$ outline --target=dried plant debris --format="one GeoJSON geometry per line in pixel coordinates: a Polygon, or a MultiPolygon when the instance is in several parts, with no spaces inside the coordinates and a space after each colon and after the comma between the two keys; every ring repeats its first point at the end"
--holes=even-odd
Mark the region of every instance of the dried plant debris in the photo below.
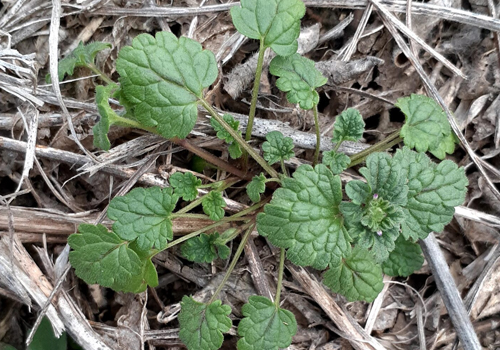
{"type": "MultiPolygon", "coordinates": [[[[445,305],[431,259],[424,260],[419,240],[433,231],[482,348],[500,349],[500,272],[499,226],[483,215],[500,220],[500,202],[456,138],[439,106],[411,94],[426,95],[425,85],[386,27],[379,12],[373,10],[366,24],[359,20],[368,6],[360,2],[293,0],[244,0],[236,2],[210,0],[86,1],[0,0],[0,349],[23,349],[31,328],[41,322],[31,348],[36,348],[39,335],[53,329],[48,322],[86,349],[174,349],[184,344],[189,349],[264,349],[417,348],[450,349],[460,336],[445,305]],[[64,108],[46,79],[51,58],[58,60],[64,108]],[[362,157],[366,149],[392,136],[385,155],[362,157]],[[256,111],[249,145],[241,146],[253,101],[256,111]],[[261,39],[268,49],[263,57],[260,86],[254,87],[261,39]],[[357,30],[361,34],[348,61],[342,60],[357,30]],[[64,266],[73,264],[62,281],[53,265],[64,266]],[[58,57],[49,57],[50,46],[56,32],[58,57]],[[55,286],[59,290],[48,309],[42,309],[55,286]],[[75,136],[90,153],[85,155],[75,143],[75,136]],[[404,147],[402,143],[427,153],[425,157],[404,147]],[[228,270],[232,270],[222,291],[218,290],[228,270]],[[60,7],[58,28],[51,16],[60,7]],[[69,116],[77,134],[67,131],[69,116]],[[313,157],[319,139],[318,160],[313,157]]],[[[406,40],[457,121],[460,129],[496,187],[500,182],[500,108],[499,11],[490,0],[411,2],[411,24],[406,18],[407,5],[385,0],[382,5],[468,77],[461,79],[410,38],[406,40]]],[[[61,348],[73,348],[71,341],[60,338],[61,348]]]]}

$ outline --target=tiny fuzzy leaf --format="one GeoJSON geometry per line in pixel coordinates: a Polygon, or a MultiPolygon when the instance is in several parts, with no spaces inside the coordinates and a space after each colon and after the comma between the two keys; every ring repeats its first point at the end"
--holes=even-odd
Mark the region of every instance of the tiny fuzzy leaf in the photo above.
{"type": "Polygon", "coordinates": [[[222,305],[221,301],[217,300],[210,304],[199,303],[189,296],[184,296],[181,303],[181,310],[178,317],[180,328],[179,333],[179,337],[189,350],[218,350],[222,345],[224,338],[223,334],[229,331],[232,325],[232,321],[228,316],[231,312],[231,308],[227,305],[222,305]]]}
{"type": "Polygon", "coordinates": [[[327,151],[323,153],[323,163],[330,167],[330,168],[334,174],[338,174],[342,173],[346,169],[347,169],[351,161],[351,160],[346,154],[337,152],[332,150],[333,151],[327,151]]]}
{"type": "Polygon", "coordinates": [[[337,143],[345,141],[358,141],[362,138],[364,130],[365,124],[363,119],[359,111],[353,108],[349,108],[338,115],[334,124],[334,128],[332,142],[337,143]]]}
{"type": "Polygon", "coordinates": [[[95,147],[108,151],[110,149],[111,145],[107,135],[109,131],[110,126],[116,118],[117,116],[116,112],[110,107],[109,103],[109,99],[113,91],[119,87],[115,84],[111,84],[106,86],[96,86],[96,94],[95,99],[100,117],[99,121],[93,128],[93,143],[95,147]]]}
{"type": "MultiPolygon", "coordinates": [[[[356,232],[357,236],[354,242],[356,246],[365,249],[370,250],[374,259],[377,264],[381,264],[389,257],[389,253],[395,248],[395,241],[399,235],[399,227],[400,226],[383,231],[380,235],[373,231],[369,230],[365,227],[361,225],[356,225],[356,227],[351,230],[356,232]]],[[[350,229],[348,233],[352,233],[350,229]]]]}
{"type": "Polygon", "coordinates": [[[350,255],[343,259],[339,260],[337,264],[331,264],[329,269],[324,275],[323,283],[330,288],[333,292],[342,294],[350,301],[363,300],[371,303],[377,296],[383,288],[382,273],[381,267],[375,262],[371,255],[367,250],[355,247],[350,255]]]}
{"type": "Polygon", "coordinates": [[[209,263],[216,259],[218,253],[222,253],[221,259],[226,259],[228,255],[227,249],[229,249],[225,244],[221,244],[219,240],[220,236],[216,231],[215,233],[209,235],[205,234],[202,234],[196,237],[194,237],[186,241],[181,247],[181,251],[184,257],[189,260],[198,263],[209,263]]]}
{"type": "Polygon", "coordinates": [[[293,141],[290,137],[284,137],[282,133],[278,131],[272,131],[266,134],[266,140],[262,145],[264,159],[271,165],[278,162],[282,160],[288,160],[295,155],[293,151],[294,146],[293,141]]]}
{"type": "Polygon", "coordinates": [[[300,19],[305,15],[305,4],[300,0],[242,0],[239,6],[232,7],[230,12],[235,28],[242,34],[250,38],[263,41],[264,48],[271,47],[279,56],[289,56],[295,53],[298,47],[297,39],[300,33],[300,19]]]}
{"type": "Polygon", "coordinates": [[[177,203],[179,196],[173,193],[173,188],[168,188],[162,189],[158,187],[153,187],[149,188],[135,188],[124,196],[114,198],[110,203],[107,214],[110,219],[116,221],[113,225],[113,231],[121,238],[127,240],[132,240],[137,239],[137,245],[140,250],[148,250],[152,248],[159,249],[164,249],[168,241],[173,239],[172,223],[169,217],[177,203]]]}
{"type": "Polygon", "coordinates": [[[270,203],[264,207],[264,213],[260,213],[257,218],[257,231],[263,236],[268,237],[271,243],[279,247],[288,248],[287,255],[291,262],[301,266],[312,266],[317,269],[325,269],[330,262],[337,261],[342,257],[350,252],[350,238],[343,224],[339,209],[339,205],[342,199],[342,191],[340,177],[335,175],[322,163],[313,168],[308,165],[301,165],[295,172],[292,178],[283,178],[282,187],[276,190],[270,203]]]}
{"type": "MultiPolygon", "coordinates": [[[[112,47],[111,44],[99,42],[93,42],[85,45],[81,41],[78,46],[66,57],[60,60],[58,64],[58,77],[59,81],[63,80],[66,74],[70,76],[74,74],[74,69],[77,67],[87,67],[93,64],[97,53],[101,51],[112,47]]],[[[47,83],[50,83],[50,73],[46,77],[47,83]]]]}
{"type": "Polygon", "coordinates": [[[260,201],[260,194],[264,193],[266,188],[265,183],[266,179],[262,172],[260,175],[256,176],[253,177],[250,183],[246,186],[248,196],[252,201],[256,203],[260,201]]]}
{"type": "Polygon", "coordinates": [[[388,259],[386,259],[382,265],[383,272],[390,276],[399,276],[406,277],[410,275],[415,271],[420,269],[422,267],[424,260],[421,249],[418,243],[414,243],[407,240],[400,236],[395,243],[395,248],[389,255],[388,259]]]}
{"type": "Polygon", "coordinates": [[[287,98],[290,103],[299,104],[302,109],[309,110],[319,103],[319,95],[315,89],[326,84],[327,80],[316,68],[314,62],[296,53],[288,57],[277,56],[271,61],[269,69],[271,74],[280,77],[276,82],[276,86],[282,91],[287,93],[287,98]]]}
{"type": "Polygon", "coordinates": [[[120,100],[127,108],[127,112],[145,127],[155,127],[162,136],[168,139],[175,137],[183,138],[187,136],[194,126],[198,115],[197,102],[203,95],[203,90],[211,85],[219,74],[214,54],[207,50],[202,50],[200,43],[185,37],[177,38],[174,34],[167,32],[157,32],[155,38],[148,34],[140,34],[132,42],[132,46],[126,46],[120,50],[116,64],[116,68],[120,76],[120,85],[121,89],[120,100]]]}
{"type": "Polygon", "coordinates": [[[449,137],[451,133],[451,128],[445,113],[442,109],[433,99],[426,96],[412,94],[411,96],[398,99],[395,106],[399,107],[405,115],[405,122],[401,130],[400,134],[404,141],[405,145],[411,148],[415,148],[419,152],[425,152],[429,151],[439,158],[444,159],[445,153],[449,151],[453,152],[454,148],[452,149],[449,137]]]}
{"type": "Polygon", "coordinates": [[[292,341],[292,337],[297,333],[297,323],[295,317],[292,312],[279,308],[270,300],[261,296],[251,296],[248,303],[242,307],[242,313],[244,317],[240,322],[238,326],[238,333],[241,337],[237,344],[238,350],[275,350],[288,347],[292,341]]]}
{"type": "Polygon", "coordinates": [[[366,179],[371,189],[371,194],[376,194],[385,200],[389,201],[393,204],[398,205],[402,205],[406,204],[408,191],[407,180],[402,171],[398,162],[393,160],[389,154],[380,152],[369,154],[366,160],[366,167],[360,169],[359,171],[366,179]]]}
{"type": "Polygon", "coordinates": [[[372,192],[370,186],[366,183],[358,180],[354,180],[348,182],[345,187],[346,195],[351,199],[353,203],[357,204],[358,206],[362,204],[367,203],[372,196],[372,192]]]}
{"type": "Polygon", "coordinates": [[[192,201],[197,197],[198,193],[197,188],[202,185],[202,181],[195,176],[191,173],[187,172],[186,173],[176,172],[169,177],[169,181],[170,185],[174,188],[174,193],[181,197],[186,201],[192,201]]]}
{"type": "MultiPolygon", "coordinates": [[[[222,140],[229,144],[233,143],[235,140],[223,127],[215,118],[210,118],[210,122],[212,126],[217,133],[217,137],[222,140]]],[[[241,131],[239,131],[239,121],[235,120],[233,116],[228,114],[224,114],[223,117],[224,121],[234,130],[240,135],[241,135],[241,131]]]]}
{"type": "Polygon", "coordinates": [[[439,159],[442,160],[446,158],[446,154],[453,154],[453,153],[455,149],[456,137],[454,133],[450,131],[450,134],[444,137],[436,148],[435,148],[431,150],[430,148],[429,152],[439,159]]]}
{"type": "Polygon", "coordinates": [[[109,287],[116,291],[131,292],[139,292],[145,290],[147,285],[144,281],[150,282],[153,287],[155,280],[148,265],[152,265],[150,259],[142,260],[136,252],[129,246],[129,242],[123,240],[113,232],[108,231],[106,227],[102,225],[81,224],[79,227],[79,233],[70,235],[68,239],[68,243],[73,250],[69,255],[70,264],[75,268],[75,274],[89,284],[93,284],[97,283],[104,287],[109,287]]]}
{"type": "Polygon", "coordinates": [[[414,152],[405,146],[402,150],[397,150],[394,161],[398,163],[408,181],[409,190],[407,204],[402,206],[406,217],[401,226],[403,236],[407,239],[417,240],[426,238],[431,231],[441,232],[453,217],[455,206],[461,205],[464,201],[467,190],[468,180],[462,167],[449,160],[445,160],[438,164],[434,163],[423,153],[414,152]]]}
{"type": "Polygon", "coordinates": [[[222,193],[218,191],[210,191],[202,200],[202,205],[204,213],[209,216],[211,220],[215,221],[219,221],[224,217],[225,213],[224,209],[222,209],[226,207],[226,204],[222,196],[222,193]]]}
{"type": "Polygon", "coordinates": [[[233,142],[233,143],[229,145],[228,150],[229,154],[232,159],[237,159],[241,157],[243,153],[242,152],[240,145],[236,142],[233,142]]]}

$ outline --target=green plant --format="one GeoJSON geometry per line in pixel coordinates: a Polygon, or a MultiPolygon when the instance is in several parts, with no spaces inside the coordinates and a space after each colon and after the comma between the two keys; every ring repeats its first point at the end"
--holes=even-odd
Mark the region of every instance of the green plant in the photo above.
{"type": "MultiPolygon", "coordinates": [[[[454,149],[454,139],[446,117],[432,99],[416,95],[400,99],[396,104],[407,117],[403,128],[369,149],[350,157],[339,151],[343,141],[358,141],[364,133],[364,120],[357,110],[348,109],[336,117],[332,141],[335,145],[332,151],[324,152],[322,164],[300,165],[290,177],[284,162],[294,156],[292,140],[275,131],[268,134],[262,146],[263,158],[242,138],[238,122],[229,114],[219,115],[204,98],[203,91],[215,81],[218,71],[213,54],[189,38],[176,38],[172,33],[157,33],[156,38],[142,33],[118,53],[119,86],[99,72],[106,85],[96,87],[96,100],[101,118],[94,128],[94,144],[106,150],[111,147],[107,134],[111,124],[140,128],[160,135],[182,145],[216,166],[227,166],[184,140],[196,122],[198,105],[203,106],[212,117],[211,123],[219,138],[227,142],[230,156],[236,159],[245,152],[259,164],[266,173],[246,174],[207,185],[190,173],[176,173],[169,178],[170,188],[136,188],[124,196],[111,199],[107,215],[114,222],[111,231],[101,225],[80,224],[79,232],[70,236],[68,242],[71,246],[70,261],[79,277],[88,283],[97,283],[118,291],[140,292],[159,283],[151,259],[161,251],[182,243],[180,251],[186,259],[199,263],[228,258],[231,252],[226,243],[242,236],[221,284],[207,303],[200,303],[187,296],[183,298],[179,318],[181,339],[190,350],[220,348],[224,334],[231,328],[230,307],[216,299],[234,268],[253,229],[280,249],[277,290],[274,301],[261,296],[252,296],[242,309],[243,318],[238,324],[238,349],[277,349],[289,346],[298,326],[292,313],[279,307],[285,257],[295,264],[325,271],[322,281],[334,292],[342,294],[349,300],[373,301],[383,287],[382,274],[407,276],[420,267],[423,260],[417,241],[426,237],[431,231],[440,232],[451,220],[456,206],[464,201],[467,183],[464,170],[448,159],[436,164],[422,152],[429,151],[441,160],[454,149]],[[243,179],[250,180],[247,186],[248,198],[256,204],[236,214],[226,216],[223,192],[243,179]],[[214,221],[207,227],[174,240],[171,221],[181,217],[214,221]],[[366,181],[350,181],[343,188],[339,173],[361,162],[367,163],[359,171],[366,181]],[[125,110],[114,111],[107,100],[112,96],[119,99],[125,110]],[[392,156],[382,151],[402,141],[407,144],[392,156]],[[230,222],[236,223],[235,227],[220,234],[213,231],[230,222]],[[271,196],[261,199],[261,195],[276,188],[271,196]],[[279,162],[281,173],[272,166],[279,162]],[[202,195],[201,188],[210,190],[202,195]],[[178,209],[181,199],[185,205],[178,209]]],[[[318,140],[313,163],[319,162],[319,126],[317,121],[318,87],[326,83],[326,79],[315,69],[313,62],[296,54],[298,33],[305,6],[298,0],[243,0],[240,7],[232,7],[231,14],[238,31],[260,41],[259,60],[250,111],[250,120],[254,114],[264,51],[269,47],[278,54],[271,63],[270,72],[279,77],[275,85],[286,94],[289,101],[314,112],[318,140]]],[[[94,72],[99,70],[87,61],[83,60],[94,72]]],[[[251,134],[251,121],[245,137],[251,134]]],[[[230,169],[237,176],[238,169],[230,169]]]]}

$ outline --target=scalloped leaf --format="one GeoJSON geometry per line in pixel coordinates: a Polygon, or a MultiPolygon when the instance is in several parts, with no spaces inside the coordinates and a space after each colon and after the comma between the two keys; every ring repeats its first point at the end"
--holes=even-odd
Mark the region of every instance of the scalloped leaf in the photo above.
{"type": "MultiPolygon", "coordinates": [[[[212,126],[217,133],[217,137],[222,140],[229,144],[228,150],[231,158],[233,159],[237,159],[242,156],[242,151],[240,146],[230,134],[223,127],[215,118],[211,118],[210,122],[212,126]]],[[[241,136],[242,134],[239,128],[239,121],[236,121],[233,116],[228,114],[224,114],[223,118],[226,123],[241,136]]]]}
{"type": "Polygon", "coordinates": [[[211,220],[215,221],[219,221],[224,217],[225,213],[224,208],[226,207],[226,203],[223,198],[221,192],[217,191],[210,191],[202,200],[202,205],[204,213],[209,216],[211,220]]]}
{"type": "Polygon", "coordinates": [[[445,160],[438,164],[434,163],[423,153],[415,152],[406,147],[397,151],[393,159],[398,163],[408,181],[409,190],[407,203],[402,207],[406,217],[402,224],[402,233],[406,239],[410,238],[414,240],[425,239],[430,232],[441,232],[448,223],[452,220],[455,206],[461,205],[464,201],[467,190],[468,180],[462,167],[449,160],[445,160]]]}
{"type": "Polygon", "coordinates": [[[337,264],[331,264],[329,269],[324,275],[323,283],[330,288],[333,292],[342,294],[350,301],[363,300],[371,303],[377,296],[383,288],[382,270],[380,266],[376,264],[370,252],[359,247],[355,247],[350,255],[343,259],[339,260],[337,264]]]}
{"type": "Polygon", "coordinates": [[[216,232],[211,234],[202,234],[196,237],[194,237],[186,241],[181,247],[182,256],[189,260],[198,263],[209,263],[216,259],[218,254],[221,259],[226,259],[230,252],[229,247],[220,241],[220,234],[216,232]]]}
{"type": "Polygon", "coordinates": [[[289,160],[291,157],[296,156],[292,149],[294,148],[293,141],[290,137],[284,137],[282,133],[278,131],[272,131],[266,134],[266,141],[262,144],[263,154],[264,159],[271,165],[281,161],[289,160]]]}
{"type": "Polygon", "coordinates": [[[252,201],[256,203],[260,201],[260,195],[265,192],[266,187],[265,185],[266,179],[262,172],[261,174],[257,176],[257,175],[252,178],[251,182],[247,185],[246,189],[249,197],[252,201]]]}
{"type": "Polygon", "coordinates": [[[174,193],[181,197],[186,201],[191,201],[195,199],[198,195],[198,187],[202,185],[202,181],[195,176],[191,173],[187,172],[186,173],[176,172],[169,177],[169,181],[170,185],[174,188],[174,193]]]}
{"type": "Polygon", "coordinates": [[[325,269],[329,263],[338,261],[342,257],[350,252],[350,238],[343,224],[339,209],[339,205],[342,199],[342,191],[340,177],[332,173],[325,165],[320,164],[313,168],[308,165],[301,165],[295,172],[292,178],[283,178],[282,187],[276,190],[270,203],[264,207],[264,213],[260,213],[257,218],[257,229],[260,234],[268,238],[272,244],[287,249],[287,256],[291,262],[301,266],[312,266],[317,269],[325,269]]]}
{"type": "Polygon", "coordinates": [[[242,307],[243,318],[238,325],[238,334],[242,337],[238,342],[236,347],[240,350],[276,350],[287,347],[291,344],[293,335],[297,332],[297,323],[294,315],[290,311],[279,308],[270,300],[262,296],[251,296],[248,303],[242,307]]]}
{"type": "Polygon", "coordinates": [[[124,196],[113,198],[109,206],[107,214],[110,219],[116,221],[113,225],[113,231],[121,238],[127,240],[132,240],[137,239],[138,248],[142,250],[148,250],[153,248],[163,250],[166,246],[168,241],[173,239],[172,223],[170,217],[177,203],[179,196],[173,193],[173,188],[166,188],[152,187],[150,188],[135,188],[124,196]]]}
{"type": "Polygon", "coordinates": [[[103,225],[80,224],[78,229],[79,233],[70,235],[67,242],[73,250],[69,255],[70,264],[75,268],[75,274],[89,284],[97,283],[104,287],[109,287],[116,291],[131,292],[137,293],[145,290],[148,284],[154,287],[158,285],[158,281],[156,271],[151,261],[147,255],[140,254],[132,249],[132,244],[110,231],[103,225]]]}
{"type": "MultiPolygon", "coordinates": [[[[99,42],[92,42],[88,44],[84,45],[81,40],[77,47],[67,56],[59,61],[58,66],[58,77],[59,81],[63,80],[66,74],[70,76],[74,74],[74,69],[78,67],[87,67],[94,64],[95,57],[100,51],[111,48],[111,44],[107,43],[99,42]]],[[[50,74],[47,74],[46,79],[47,83],[50,83],[50,74]]]]}
{"type": "Polygon", "coordinates": [[[232,325],[232,321],[228,316],[231,312],[231,308],[227,305],[222,305],[221,301],[217,300],[210,304],[201,303],[188,296],[184,296],[181,303],[181,310],[178,317],[180,328],[179,333],[179,337],[189,350],[218,350],[222,345],[224,338],[223,334],[229,331],[232,325]]]}
{"type": "Polygon", "coordinates": [[[446,115],[440,106],[431,98],[421,95],[412,94],[411,96],[398,99],[395,106],[399,107],[405,115],[405,123],[402,128],[400,134],[404,141],[405,145],[411,148],[415,148],[419,152],[430,152],[439,159],[444,159],[447,153],[453,153],[455,146],[451,135],[452,131],[446,115]]]}
{"type": "Polygon", "coordinates": [[[418,243],[411,242],[400,236],[395,243],[395,248],[389,255],[388,259],[386,259],[382,265],[383,272],[387,275],[396,277],[397,276],[407,277],[422,267],[424,260],[421,249],[418,243]]]}
{"type": "Polygon", "coordinates": [[[186,137],[194,126],[197,119],[197,101],[203,97],[203,90],[211,85],[217,77],[218,70],[214,54],[207,50],[202,50],[200,43],[185,37],[177,38],[174,34],[167,32],[158,32],[155,37],[148,34],[139,34],[132,42],[132,46],[127,46],[121,49],[115,66],[120,76],[120,100],[127,110],[127,116],[132,117],[146,127],[154,127],[165,138],[186,137]]]}
{"type": "Polygon", "coordinates": [[[287,93],[286,95],[289,102],[295,104],[299,104],[302,109],[309,110],[319,103],[319,96],[316,89],[326,84],[327,80],[315,66],[314,61],[308,59],[296,53],[288,57],[277,56],[271,61],[269,69],[271,74],[280,77],[276,82],[276,86],[282,91],[287,93]]]}
{"type": "Polygon", "coordinates": [[[333,151],[327,151],[323,153],[323,164],[325,164],[331,169],[334,174],[338,174],[342,173],[346,169],[347,169],[351,161],[351,160],[346,154],[337,152],[332,150],[333,151]]]}
{"type": "Polygon", "coordinates": [[[337,143],[345,141],[358,141],[362,138],[364,130],[365,124],[363,118],[358,110],[353,108],[349,108],[338,115],[334,124],[334,128],[332,142],[337,143]]]}
{"type": "Polygon", "coordinates": [[[297,39],[300,33],[300,19],[305,15],[305,4],[300,0],[242,0],[239,6],[232,7],[230,11],[234,26],[242,34],[250,38],[260,40],[263,42],[264,49],[270,46],[279,56],[289,56],[295,53],[298,47],[297,39]]]}

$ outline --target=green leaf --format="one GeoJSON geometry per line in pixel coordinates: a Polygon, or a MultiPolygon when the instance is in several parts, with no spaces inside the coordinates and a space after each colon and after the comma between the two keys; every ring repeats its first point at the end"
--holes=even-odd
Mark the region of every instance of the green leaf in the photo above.
{"type": "MultiPolygon", "coordinates": [[[[239,144],[235,140],[222,126],[215,118],[211,118],[210,122],[212,126],[217,133],[217,137],[222,140],[229,144],[228,151],[232,159],[237,159],[242,156],[242,151],[239,144]]],[[[242,134],[239,128],[239,121],[236,121],[233,116],[228,114],[224,114],[223,118],[226,123],[241,136],[242,134]]]]}
{"type": "Polygon", "coordinates": [[[327,151],[323,153],[323,163],[330,167],[330,168],[334,174],[338,174],[342,173],[346,169],[347,169],[351,161],[349,157],[346,154],[337,152],[332,150],[333,151],[327,151]]]}
{"type": "Polygon", "coordinates": [[[218,74],[218,69],[213,53],[207,50],[202,50],[200,43],[185,37],[178,38],[170,32],[157,32],[155,38],[148,34],[141,34],[134,39],[131,46],[127,46],[121,49],[116,63],[116,69],[120,75],[121,95],[121,102],[127,107],[127,111],[139,122],[146,127],[155,127],[162,136],[168,139],[175,137],[183,138],[187,136],[194,126],[197,118],[197,102],[203,95],[203,90],[211,85],[215,80],[218,74]]]}
{"type": "MultiPolygon", "coordinates": [[[[64,331],[59,338],[55,336],[51,323],[47,317],[43,317],[42,321],[36,330],[31,343],[28,347],[28,350],[67,350],[67,335],[64,331]]],[[[8,347],[2,347],[0,344],[0,349],[8,350],[8,347]]],[[[12,347],[12,349],[16,349],[12,347]]]]}
{"type": "Polygon", "coordinates": [[[276,86],[282,91],[287,93],[287,98],[290,103],[299,104],[302,109],[309,110],[319,103],[319,95],[315,89],[326,84],[327,80],[316,68],[314,62],[296,53],[288,57],[277,56],[271,61],[269,69],[271,74],[280,77],[276,82],[276,86]]]}
{"type": "Polygon", "coordinates": [[[149,188],[135,188],[123,197],[115,197],[110,203],[107,214],[110,219],[116,221],[113,225],[113,231],[121,238],[125,240],[132,240],[137,239],[138,248],[142,250],[148,250],[152,248],[161,250],[165,248],[168,241],[173,239],[172,222],[171,224],[170,215],[176,206],[179,196],[173,193],[173,188],[168,188],[162,189],[158,187],[153,187],[149,188]]]}
{"type": "Polygon", "coordinates": [[[394,161],[398,163],[408,180],[409,191],[407,204],[403,206],[405,217],[401,227],[403,236],[407,239],[417,240],[426,238],[431,231],[441,232],[448,223],[452,220],[455,206],[461,205],[464,201],[467,190],[468,181],[463,168],[458,166],[450,160],[445,160],[438,164],[433,163],[425,154],[411,151],[407,146],[401,150],[397,150],[394,161]]]}
{"type": "Polygon", "coordinates": [[[222,193],[218,191],[210,191],[202,200],[202,205],[204,213],[208,215],[212,221],[219,221],[224,217],[225,213],[224,209],[222,209],[226,207],[226,204],[222,196],[222,193]]]}
{"type": "Polygon", "coordinates": [[[387,275],[396,277],[397,276],[407,277],[415,271],[420,269],[422,267],[424,260],[419,244],[411,242],[400,236],[395,243],[395,248],[389,255],[388,259],[382,264],[383,272],[387,275]]]}
{"type": "Polygon", "coordinates": [[[79,233],[70,235],[68,239],[68,243],[73,250],[69,255],[70,264],[75,268],[75,274],[89,284],[93,284],[97,283],[105,287],[109,287],[116,291],[133,292],[140,292],[146,289],[146,284],[150,282],[152,286],[155,286],[155,280],[156,272],[149,258],[141,259],[137,252],[132,249],[128,241],[123,240],[113,232],[108,231],[106,227],[102,225],[81,224],[79,227],[79,233]],[[151,271],[151,265],[154,271],[151,271]]]}
{"type": "Polygon", "coordinates": [[[259,214],[257,218],[257,229],[260,234],[267,237],[272,244],[284,248],[288,248],[287,255],[291,262],[301,266],[312,266],[317,269],[325,269],[332,261],[336,262],[343,256],[350,253],[350,238],[343,224],[339,209],[339,205],[342,199],[342,191],[340,177],[335,175],[322,163],[313,168],[308,165],[301,165],[295,172],[292,178],[283,178],[282,187],[275,191],[272,201],[264,207],[264,213],[259,214]]]}
{"type": "MultiPolygon", "coordinates": [[[[93,42],[85,45],[81,41],[78,46],[66,57],[60,60],[58,64],[58,77],[59,81],[63,81],[65,74],[73,75],[75,67],[87,67],[94,64],[95,58],[98,52],[112,47],[111,44],[99,42],[93,42]]],[[[50,76],[49,73],[46,77],[47,84],[50,83],[50,76]]]]}
{"type": "Polygon", "coordinates": [[[359,224],[348,231],[354,235],[354,231],[357,236],[355,237],[354,242],[356,246],[370,251],[376,263],[379,264],[383,263],[389,256],[390,252],[394,250],[395,246],[395,240],[400,236],[399,231],[399,224],[397,226],[383,231],[380,235],[372,230],[370,230],[359,224]]]}
{"type": "Polygon", "coordinates": [[[264,159],[271,165],[278,162],[282,160],[288,160],[295,155],[293,151],[294,146],[293,141],[290,137],[284,137],[282,133],[278,131],[272,131],[266,134],[266,140],[262,146],[264,159]]]}
{"type": "Polygon", "coordinates": [[[369,252],[356,246],[352,251],[351,255],[341,260],[336,265],[332,264],[329,269],[324,275],[323,283],[330,288],[333,292],[342,294],[350,301],[361,300],[372,302],[377,296],[383,288],[382,271],[380,266],[376,264],[369,252]]]}
{"type": "Polygon", "coordinates": [[[110,126],[116,119],[117,115],[115,111],[110,107],[109,103],[109,99],[113,91],[117,89],[119,85],[113,84],[105,86],[96,86],[96,94],[95,99],[100,117],[99,121],[93,128],[93,142],[95,147],[108,151],[110,149],[111,145],[107,135],[109,131],[110,126]]]}
{"type": "Polygon", "coordinates": [[[257,175],[253,177],[251,182],[246,186],[248,196],[252,201],[256,203],[260,201],[260,194],[264,193],[266,188],[265,183],[266,179],[262,172],[261,174],[257,176],[257,175]]]}
{"type": "Polygon", "coordinates": [[[298,47],[297,39],[300,33],[300,19],[305,15],[305,6],[301,0],[242,0],[239,6],[231,7],[231,16],[236,29],[242,34],[250,38],[263,41],[264,48],[271,47],[279,56],[289,56],[295,53],[298,47]]]}
{"type": "Polygon", "coordinates": [[[251,296],[248,303],[242,307],[242,312],[244,317],[240,322],[238,328],[238,334],[242,337],[238,342],[236,347],[240,350],[276,350],[287,347],[292,343],[292,338],[297,331],[297,323],[294,315],[290,311],[279,308],[270,300],[261,296],[251,296]]]}
{"type": "Polygon", "coordinates": [[[202,234],[187,240],[181,247],[181,252],[185,258],[191,261],[199,263],[209,263],[216,259],[218,252],[221,259],[226,259],[230,252],[229,247],[226,246],[225,243],[221,242],[219,233],[216,232],[210,235],[202,234]]]}
{"type": "Polygon", "coordinates": [[[189,350],[216,350],[221,347],[224,339],[223,334],[229,331],[232,325],[232,321],[228,316],[231,312],[231,308],[227,305],[222,305],[221,301],[217,300],[210,304],[199,303],[189,296],[184,296],[181,303],[181,310],[178,317],[180,326],[179,337],[189,350]]]}
{"type": "Polygon", "coordinates": [[[176,172],[170,176],[169,181],[170,185],[174,188],[174,193],[181,197],[186,201],[192,201],[197,197],[198,193],[197,188],[202,185],[202,181],[192,174],[188,172],[184,173],[176,172]]]}
{"type": "Polygon", "coordinates": [[[438,159],[444,159],[446,153],[451,153],[455,150],[450,138],[451,129],[446,115],[440,106],[431,98],[421,95],[412,94],[411,96],[398,99],[395,106],[399,107],[406,117],[405,122],[401,130],[400,134],[404,141],[405,145],[411,148],[415,148],[419,152],[431,151],[438,159]]]}
{"type": "Polygon", "coordinates": [[[349,108],[338,115],[334,124],[334,128],[332,142],[337,143],[345,141],[358,141],[362,138],[364,130],[365,124],[363,119],[361,115],[358,110],[353,108],[349,108]]]}

